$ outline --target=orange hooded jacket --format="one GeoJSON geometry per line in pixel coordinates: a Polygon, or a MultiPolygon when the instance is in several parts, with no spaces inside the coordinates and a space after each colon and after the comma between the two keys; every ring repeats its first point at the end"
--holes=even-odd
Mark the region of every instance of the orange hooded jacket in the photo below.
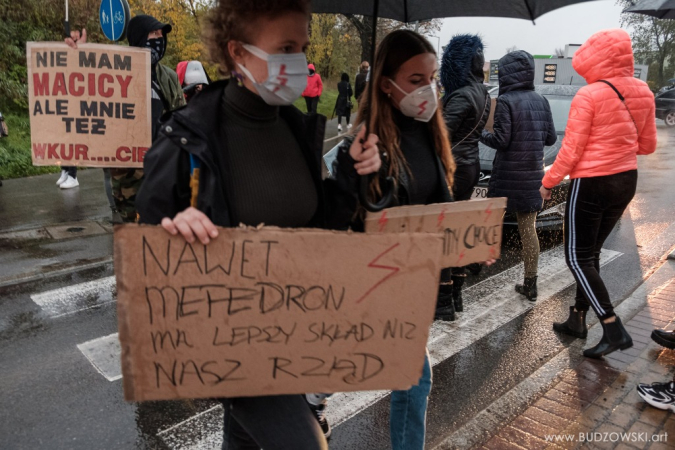
{"type": "Polygon", "coordinates": [[[637,169],[637,155],[646,155],[655,152],[657,140],[655,118],[655,100],[646,83],[634,77],[634,61],[631,41],[627,32],[621,29],[611,29],[597,32],[583,44],[575,54],[572,62],[575,70],[586,79],[588,85],[581,88],[573,99],[563,143],[555,162],[542,181],[544,188],[551,189],[569,175],[571,179],[604,176],[637,169]],[[598,80],[608,80],[625,98],[625,106],[615,92],[607,85],[598,80]]]}

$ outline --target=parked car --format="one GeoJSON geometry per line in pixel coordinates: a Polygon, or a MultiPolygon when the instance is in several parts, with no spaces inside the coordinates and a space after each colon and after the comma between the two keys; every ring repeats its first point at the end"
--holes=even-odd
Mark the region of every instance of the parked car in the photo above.
{"type": "Polygon", "coordinates": [[[658,93],[655,98],[656,108],[656,117],[659,119],[664,120],[665,124],[669,127],[675,126],[675,89],[669,89],[658,93]]]}
{"type": "MultiPolygon", "coordinates": [[[[558,139],[555,144],[544,148],[544,160],[545,170],[549,170],[557,156],[562,144],[572,100],[581,86],[559,85],[536,85],[535,90],[548,99],[551,109],[558,139]]],[[[552,198],[544,203],[543,211],[538,214],[536,225],[537,229],[544,231],[562,230],[569,180],[567,177],[563,182],[554,188],[552,192],[552,198]]],[[[481,144],[479,146],[481,165],[480,181],[474,192],[473,198],[486,198],[489,180],[491,175],[496,150],[481,144]]],[[[517,222],[515,214],[506,214],[504,221],[504,227],[517,227],[517,222]]]]}

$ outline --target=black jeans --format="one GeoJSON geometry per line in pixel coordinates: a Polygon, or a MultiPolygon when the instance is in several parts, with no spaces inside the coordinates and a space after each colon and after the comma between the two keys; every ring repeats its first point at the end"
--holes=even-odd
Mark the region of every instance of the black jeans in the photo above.
{"type": "Polygon", "coordinates": [[[328,445],[319,424],[302,395],[282,395],[280,396],[268,396],[220,399],[224,409],[224,423],[223,450],[285,450],[328,450],[328,445]]]}
{"type": "Polygon", "coordinates": [[[637,183],[637,169],[612,175],[575,179],[570,184],[565,215],[565,253],[566,261],[577,283],[577,297],[575,306],[577,310],[588,310],[591,306],[601,320],[613,316],[614,312],[606,287],[599,273],[600,253],[602,246],[634,196],[637,183]]]}
{"type": "Polygon", "coordinates": [[[317,113],[317,110],[319,101],[319,97],[317,96],[315,97],[304,97],[304,98],[306,102],[307,112],[308,114],[313,113],[317,113]]]}
{"type": "MultiPolygon", "coordinates": [[[[454,201],[465,201],[471,199],[475,187],[478,183],[480,176],[480,161],[478,161],[474,164],[462,165],[457,166],[454,174],[453,193],[453,197],[454,201]]],[[[452,274],[456,276],[465,276],[466,272],[465,267],[452,268],[452,274]]]]}
{"type": "Polygon", "coordinates": [[[457,166],[454,174],[453,195],[454,201],[462,201],[469,200],[472,196],[474,189],[478,183],[480,176],[480,161],[478,161],[474,164],[462,165],[457,166]]]}
{"type": "Polygon", "coordinates": [[[69,176],[74,177],[72,178],[77,178],[77,167],[75,166],[62,166],[62,170],[65,170],[69,176]]]}

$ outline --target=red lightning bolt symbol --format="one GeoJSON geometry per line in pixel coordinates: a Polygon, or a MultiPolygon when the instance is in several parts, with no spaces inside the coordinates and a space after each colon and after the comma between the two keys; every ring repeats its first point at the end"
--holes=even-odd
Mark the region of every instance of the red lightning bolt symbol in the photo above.
{"type": "Polygon", "coordinates": [[[384,229],[388,221],[388,219],[386,216],[386,211],[384,211],[378,221],[379,227],[379,232],[383,232],[384,229]]]}
{"type": "Polygon", "coordinates": [[[490,217],[492,212],[491,207],[493,203],[491,201],[485,211],[486,217],[484,222],[487,222],[490,217]]]}
{"type": "Polygon", "coordinates": [[[438,217],[437,228],[441,228],[442,226],[442,224],[445,218],[445,207],[441,212],[438,217]]]}
{"type": "Polygon", "coordinates": [[[457,262],[459,263],[464,257],[465,255],[466,249],[464,249],[461,253],[457,262]]]}
{"type": "Polygon", "coordinates": [[[420,115],[425,112],[426,108],[426,103],[427,105],[428,101],[425,101],[419,105],[420,111],[419,110],[418,115],[420,115]]]}
{"type": "Polygon", "coordinates": [[[286,70],[286,65],[282,63],[280,70],[279,76],[277,78],[279,85],[275,87],[274,91],[272,92],[276,93],[281,87],[285,87],[288,81],[288,79],[287,78],[282,76],[283,75],[287,75],[286,70]]]}
{"type": "Polygon", "coordinates": [[[384,269],[392,271],[374,285],[360,298],[356,302],[357,304],[361,302],[377,288],[400,271],[399,267],[380,265],[376,264],[378,260],[393,250],[401,244],[397,243],[379,255],[370,262],[367,267],[371,268],[380,269],[384,269]]]}

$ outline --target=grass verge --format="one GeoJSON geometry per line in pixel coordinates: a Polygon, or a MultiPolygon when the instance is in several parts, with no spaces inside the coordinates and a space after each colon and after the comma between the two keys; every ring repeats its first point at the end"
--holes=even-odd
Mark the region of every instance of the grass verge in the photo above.
{"type": "MultiPolygon", "coordinates": [[[[321,114],[325,116],[330,120],[333,113],[338,95],[338,92],[337,88],[330,88],[326,87],[328,81],[324,85],[324,89],[319,101],[317,110],[318,114],[321,114]]],[[[306,113],[307,111],[305,100],[302,96],[294,104],[297,108],[306,113]]]]}
{"type": "Polygon", "coordinates": [[[49,173],[60,172],[60,167],[54,166],[33,166],[31,154],[30,139],[30,127],[28,115],[7,114],[5,117],[9,133],[8,137],[0,138],[0,178],[5,179],[24,177],[49,173]]]}

